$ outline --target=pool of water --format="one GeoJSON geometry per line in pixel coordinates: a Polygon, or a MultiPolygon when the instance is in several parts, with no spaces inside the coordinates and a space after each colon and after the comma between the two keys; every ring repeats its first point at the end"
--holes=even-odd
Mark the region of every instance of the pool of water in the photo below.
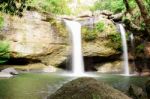
{"type": "MultiPolygon", "coordinates": [[[[0,78],[0,99],[46,99],[48,95],[52,94],[53,93],[65,83],[73,79],[74,79],[74,77],[68,76],[63,76],[59,74],[55,73],[23,73],[11,78],[0,78]]],[[[124,91],[128,89],[129,85],[134,84],[141,87],[144,87],[145,82],[150,79],[150,77],[142,77],[134,76],[128,77],[119,75],[105,74],[95,74],[97,75],[95,78],[95,79],[106,82],[107,83],[120,90],[124,91]]]]}

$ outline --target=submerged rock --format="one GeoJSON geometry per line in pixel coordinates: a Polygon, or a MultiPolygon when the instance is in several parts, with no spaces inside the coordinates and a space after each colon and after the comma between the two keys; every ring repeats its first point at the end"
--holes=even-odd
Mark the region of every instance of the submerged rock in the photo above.
{"type": "Polygon", "coordinates": [[[3,70],[0,72],[5,73],[15,75],[19,74],[18,71],[17,71],[13,68],[7,68],[3,70]]]}
{"type": "Polygon", "coordinates": [[[12,74],[3,72],[0,72],[0,78],[9,78],[13,76],[12,74]]]}
{"type": "Polygon", "coordinates": [[[58,90],[53,94],[46,99],[132,99],[130,98],[121,92],[117,90],[102,82],[100,82],[92,78],[80,78],[76,79],[64,85],[58,90]]]}
{"type": "Polygon", "coordinates": [[[150,80],[148,81],[147,81],[145,86],[146,88],[145,87],[146,90],[146,94],[147,92],[148,99],[150,99],[150,80]]]}
{"type": "Polygon", "coordinates": [[[5,78],[9,78],[14,76],[12,75],[17,75],[18,74],[18,70],[17,72],[14,68],[7,68],[3,70],[1,70],[0,75],[0,77],[5,78]]]}
{"type": "Polygon", "coordinates": [[[130,85],[128,92],[129,95],[134,99],[147,99],[146,95],[142,88],[139,87],[134,85],[130,85]]]}

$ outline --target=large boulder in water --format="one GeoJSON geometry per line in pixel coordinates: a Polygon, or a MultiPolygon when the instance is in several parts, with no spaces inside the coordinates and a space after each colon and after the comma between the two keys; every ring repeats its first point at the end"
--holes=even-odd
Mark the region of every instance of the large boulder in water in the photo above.
{"type": "Polygon", "coordinates": [[[58,90],[53,94],[46,99],[132,99],[130,98],[121,92],[117,90],[102,82],[100,82],[92,78],[79,78],[77,79],[76,79],[68,83],[67,83],[64,85],[58,90]]]}

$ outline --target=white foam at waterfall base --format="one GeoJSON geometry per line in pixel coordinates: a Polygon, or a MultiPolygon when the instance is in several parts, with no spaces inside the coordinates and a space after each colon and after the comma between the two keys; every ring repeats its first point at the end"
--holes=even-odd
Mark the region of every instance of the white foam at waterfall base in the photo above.
{"type": "Polygon", "coordinates": [[[123,58],[124,62],[123,67],[124,71],[124,75],[129,76],[130,74],[129,68],[128,57],[128,52],[127,43],[126,36],[126,32],[122,24],[118,24],[120,31],[122,40],[123,52],[123,58]]]}
{"type": "Polygon", "coordinates": [[[72,75],[76,76],[80,76],[85,75],[84,68],[83,58],[82,53],[81,38],[81,24],[79,22],[73,21],[65,20],[66,25],[71,34],[72,50],[72,75]]]}

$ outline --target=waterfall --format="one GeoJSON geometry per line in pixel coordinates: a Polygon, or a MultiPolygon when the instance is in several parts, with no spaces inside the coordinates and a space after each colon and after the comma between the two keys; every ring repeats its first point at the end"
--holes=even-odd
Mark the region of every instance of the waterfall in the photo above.
{"type": "Polygon", "coordinates": [[[81,38],[81,24],[75,21],[73,21],[65,20],[66,25],[71,34],[72,40],[72,69],[73,75],[78,76],[80,76],[84,74],[84,66],[82,53],[81,38]]]}
{"type": "Polygon", "coordinates": [[[124,74],[128,76],[130,75],[129,67],[128,58],[128,52],[127,43],[126,36],[126,32],[122,24],[117,25],[119,26],[120,31],[122,40],[123,51],[123,55],[124,65],[123,63],[124,74]]]}
{"type": "Polygon", "coordinates": [[[131,51],[134,58],[135,54],[135,49],[134,40],[134,36],[132,32],[129,37],[130,37],[131,47],[132,51],[131,51]]]}
{"type": "Polygon", "coordinates": [[[131,47],[132,50],[131,51],[133,57],[132,68],[132,73],[135,69],[135,50],[134,37],[133,33],[131,33],[129,37],[130,37],[131,47]]]}
{"type": "Polygon", "coordinates": [[[131,44],[132,49],[133,49],[132,53],[134,56],[134,51],[135,47],[134,42],[134,36],[131,32],[130,36],[131,44]]]}

